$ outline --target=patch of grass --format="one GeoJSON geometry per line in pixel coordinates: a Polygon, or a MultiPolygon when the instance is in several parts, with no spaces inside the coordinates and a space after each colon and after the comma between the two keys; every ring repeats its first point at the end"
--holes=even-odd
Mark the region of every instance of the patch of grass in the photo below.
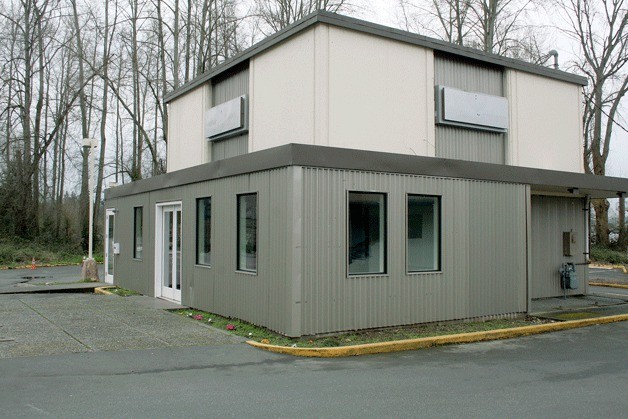
{"type": "Polygon", "coordinates": [[[228,331],[234,334],[252,340],[275,345],[288,346],[296,345],[300,347],[334,347],[401,340],[443,335],[491,330],[533,325],[547,322],[536,318],[492,320],[481,322],[461,322],[457,321],[394,327],[371,330],[348,332],[325,336],[315,336],[296,338],[290,338],[268,330],[237,319],[223,317],[215,314],[193,309],[181,309],[172,311],[182,316],[211,325],[222,330],[227,330],[227,325],[232,325],[234,329],[228,331]]]}
{"type": "Polygon", "coordinates": [[[113,288],[108,288],[106,289],[107,291],[119,296],[125,297],[129,296],[140,295],[140,294],[134,291],[127,289],[119,287],[111,287],[113,288]]]}
{"type": "Polygon", "coordinates": [[[592,260],[596,262],[611,264],[619,264],[628,265],[628,253],[610,249],[608,248],[597,246],[592,246],[590,255],[592,260]]]}

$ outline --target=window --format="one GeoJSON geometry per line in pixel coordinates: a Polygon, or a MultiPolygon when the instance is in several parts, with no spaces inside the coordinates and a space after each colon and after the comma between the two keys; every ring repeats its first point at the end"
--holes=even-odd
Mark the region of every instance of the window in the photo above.
{"type": "Polygon", "coordinates": [[[134,207],[134,237],[133,254],[133,258],[138,259],[142,259],[143,247],[143,207],[134,207]]]}
{"type": "Polygon", "coordinates": [[[348,196],[348,275],[381,274],[386,273],[386,194],[376,193],[350,192],[348,196]]]}
{"type": "Polygon", "coordinates": [[[408,272],[416,272],[435,271],[440,270],[440,198],[436,196],[408,195],[407,200],[407,268],[408,272]]]}
{"type": "Polygon", "coordinates": [[[237,228],[237,245],[238,249],[237,260],[237,269],[243,271],[256,272],[257,268],[257,193],[238,195],[237,209],[238,213],[237,228]]]}
{"type": "Polygon", "coordinates": [[[196,264],[211,266],[211,197],[197,199],[197,212],[196,235],[196,245],[197,249],[196,258],[196,264]]]}

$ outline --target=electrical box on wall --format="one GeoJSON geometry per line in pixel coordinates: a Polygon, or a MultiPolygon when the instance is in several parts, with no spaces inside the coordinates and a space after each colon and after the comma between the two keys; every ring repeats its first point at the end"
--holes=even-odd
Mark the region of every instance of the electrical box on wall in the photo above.
{"type": "Polygon", "coordinates": [[[575,251],[576,239],[576,235],[577,234],[572,231],[567,231],[569,232],[563,232],[563,256],[573,256],[573,255],[575,251]]]}
{"type": "Polygon", "coordinates": [[[113,243],[113,254],[115,255],[119,255],[120,253],[120,244],[118,243],[113,243]]]}

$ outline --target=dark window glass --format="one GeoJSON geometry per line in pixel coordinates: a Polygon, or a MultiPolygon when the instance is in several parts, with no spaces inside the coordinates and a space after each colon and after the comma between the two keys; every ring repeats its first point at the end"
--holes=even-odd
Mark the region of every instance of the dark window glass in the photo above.
{"type": "Polygon", "coordinates": [[[133,257],[137,259],[142,259],[143,249],[143,207],[134,207],[134,236],[133,257]]]}
{"type": "Polygon", "coordinates": [[[197,240],[197,250],[196,263],[200,265],[211,265],[211,197],[197,199],[197,222],[196,226],[197,240]]]}
{"type": "Polygon", "coordinates": [[[349,242],[348,269],[350,275],[363,274],[380,274],[386,272],[386,199],[385,194],[377,193],[370,193],[350,192],[348,210],[349,242]]]}
{"type": "Polygon", "coordinates": [[[408,195],[407,210],[407,268],[409,272],[435,271],[440,269],[440,198],[435,196],[408,195]]]}
{"type": "Polygon", "coordinates": [[[238,210],[237,233],[238,249],[237,266],[238,270],[254,272],[257,270],[257,194],[253,194],[238,195],[238,210]]]}

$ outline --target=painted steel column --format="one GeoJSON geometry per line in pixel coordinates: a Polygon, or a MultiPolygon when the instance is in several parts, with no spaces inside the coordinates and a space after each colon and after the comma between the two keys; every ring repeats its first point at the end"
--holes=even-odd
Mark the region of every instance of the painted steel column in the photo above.
{"type": "Polygon", "coordinates": [[[299,166],[293,166],[288,169],[289,189],[288,193],[289,211],[289,226],[290,230],[289,237],[288,271],[290,284],[289,305],[288,311],[290,314],[287,334],[290,336],[301,336],[302,332],[302,276],[303,272],[302,253],[302,238],[303,228],[302,224],[303,212],[303,168],[299,166]]]}
{"type": "Polygon", "coordinates": [[[531,214],[531,189],[530,185],[525,185],[525,202],[526,210],[525,208],[526,220],[526,290],[526,312],[529,314],[531,310],[531,303],[532,265],[532,256],[531,229],[532,225],[531,214]]]}

